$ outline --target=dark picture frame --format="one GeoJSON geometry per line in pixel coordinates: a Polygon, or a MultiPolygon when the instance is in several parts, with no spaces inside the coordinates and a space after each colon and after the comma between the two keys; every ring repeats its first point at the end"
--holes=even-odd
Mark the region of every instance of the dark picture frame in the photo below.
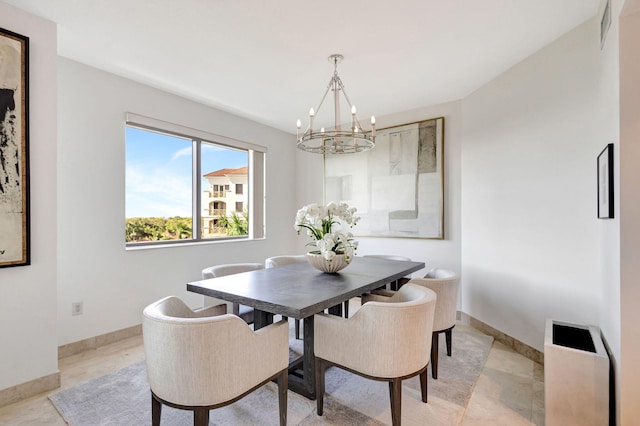
{"type": "Polygon", "coordinates": [[[613,185],[614,181],[614,173],[613,144],[609,143],[601,152],[597,158],[597,176],[598,184],[597,188],[598,198],[598,203],[597,210],[598,218],[605,219],[614,218],[614,189],[613,185]]]}
{"type": "Polygon", "coordinates": [[[29,94],[29,38],[0,27],[0,235],[0,267],[24,266],[30,264],[30,215],[29,182],[29,110],[28,106],[29,94]]]}
{"type": "Polygon", "coordinates": [[[357,236],[370,237],[445,239],[444,202],[444,116],[416,122],[398,125],[377,130],[375,147],[369,152],[344,155],[326,155],[324,163],[324,181],[325,201],[344,201],[356,208],[360,219],[357,226],[349,230],[357,236]]]}

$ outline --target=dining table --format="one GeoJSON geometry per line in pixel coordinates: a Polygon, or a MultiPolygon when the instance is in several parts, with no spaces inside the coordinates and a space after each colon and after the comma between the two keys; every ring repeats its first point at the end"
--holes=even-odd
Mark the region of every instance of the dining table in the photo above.
{"type": "MultiPolygon", "coordinates": [[[[425,267],[423,262],[392,260],[356,256],[346,268],[336,273],[325,273],[315,269],[308,263],[302,262],[187,283],[188,291],[252,307],[254,311],[254,331],[273,322],[274,315],[303,320],[303,337],[302,354],[289,362],[289,389],[310,399],[316,399],[315,383],[314,328],[314,315],[328,310],[329,314],[342,315],[342,303],[348,300],[384,286],[425,267]]],[[[259,361],[259,353],[255,357],[259,361]]]]}

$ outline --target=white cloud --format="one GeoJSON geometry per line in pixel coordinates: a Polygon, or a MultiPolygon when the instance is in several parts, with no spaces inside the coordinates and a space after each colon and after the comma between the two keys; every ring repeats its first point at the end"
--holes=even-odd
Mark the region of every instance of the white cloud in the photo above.
{"type": "Polygon", "coordinates": [[[192,154],[192,147],[186,147],[174,153],[171,159],[172,161],[184,156],[191,156],[192,154]]]}

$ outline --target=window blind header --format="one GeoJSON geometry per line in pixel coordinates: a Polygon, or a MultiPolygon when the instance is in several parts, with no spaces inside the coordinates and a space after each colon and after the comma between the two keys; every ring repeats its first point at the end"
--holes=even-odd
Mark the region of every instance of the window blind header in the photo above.
{"type": "Polygon", "coordinates": [[[125,114],[125,121],[127,125],[138,126],[152,131],[156,131],[161,133],[165,133],[169,132],[178,136],[197,139],[222,145],[232,148],[239,148],[266,153],[267,147],[215,134],[180,125],[164,121],[129,112],[125,114]]]}

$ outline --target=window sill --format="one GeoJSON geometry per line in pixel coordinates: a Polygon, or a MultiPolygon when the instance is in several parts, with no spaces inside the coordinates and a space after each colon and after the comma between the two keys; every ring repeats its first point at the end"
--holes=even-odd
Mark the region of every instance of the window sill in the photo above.
{"type": "Polygon", "coordinates": [[[264,236],[259,238],[235,238],[212,240],[206,240],[183,242],[174,242],[146,243],[142,243],[131,245],[125,245],[125,251],[133,251],[157,249],[175,248],[189,246],[215,245],[220,244],[238,243],[256,241],[265,240],[264,236]]]}

